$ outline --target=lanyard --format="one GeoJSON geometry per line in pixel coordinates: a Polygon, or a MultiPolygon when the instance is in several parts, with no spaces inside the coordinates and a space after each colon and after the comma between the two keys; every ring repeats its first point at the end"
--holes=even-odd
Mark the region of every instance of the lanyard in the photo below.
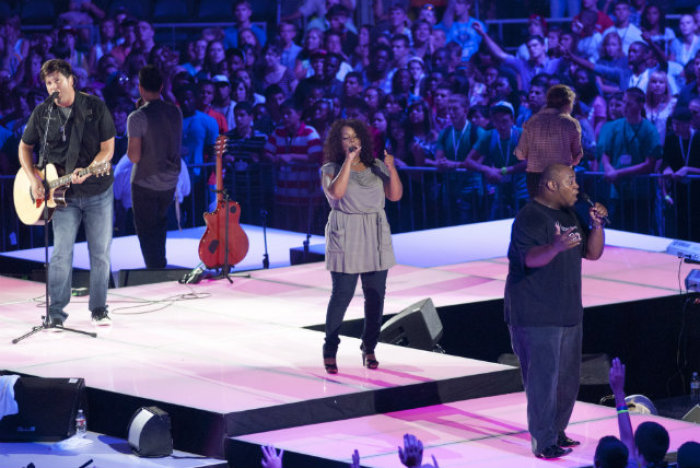
{"type": "Polygon", "coordinates": [[[623,130],[624,143],[627,150],[627,154],[631,154],[632,149],[631,145],[637,138],[640,131],[642,127],[643,121],[639,123],[636,131],[633,126],[625,119],[623,130]],[[632,138],[628,140],[627,137],[628,134],[627,129],[629,127],[633,133],[632,138]]]}
{"type": "Polygon", "coordinates": [[[467,120],[464,126],[459,135],[459,137],[456,142],[455,139],[455,128],[453,125],[452,130],[452,138],[453,146],[455,149],[455,160],[458,160],[458,152],[460,144],[461,144],[462,138],[469,124],[469,120],[467,120]]]}
{"type": "Polygon", "coordinates": [[[693,139],[692,136],[690,137],[687,149],[687,151],[683,152],[683,142],[681,136],[679,136],[679,143],[681,154],[683,158],[684,162],[684,166],[688,166],[691,148],[693,139]]]}
{"type": "Polygon", "coordinates": [[[510,129],[510,134],[506,148],[506,154],[503,153],[502,144],[500,134],[496,131],[498,136],[497,140],[499,152],[502,157],[504,161],[504,167],[508,167],[511,151],[511,143],[513,139],[513,128],[510,129]]]}

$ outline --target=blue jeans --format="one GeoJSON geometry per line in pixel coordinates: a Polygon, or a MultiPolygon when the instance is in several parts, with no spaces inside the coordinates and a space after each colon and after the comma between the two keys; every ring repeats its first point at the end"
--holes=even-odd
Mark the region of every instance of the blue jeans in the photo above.
{"type": "Polygon", "coordinates": [[[522,377],[527,399],[527,409],[528,429],[531,435],[533,453],[540,453],[548,446],[556,445],[558,436],[563,433],[568,424],[579,389],[582,346],[582,324],[570,327],[519,327],[509,326],[512,347],[520,362],[522,377]]]}
{"type": "Polygon", "coordinates": [[[361,277],[364,300],[364,309],[365,319],[362,334],[362,350],[367,353],[373,353],[378,340],[382,319],[388,270],[353,274],[335,272],[331,272],[332,280],[332,292],[327,310],[325,343],[323,347],[323,357],[335,357],[340,340],[339,333],[345,313],[354,294],[358,278],[361,277]]]}
{"type": "Polygon", "coordinates": [[[113,224],[113,189],[111,187],[101,194],[85,197],[72,197],[68,199],[67,206],[56,208],[52,219],[54,239],[54,246],[48,270],[49,290],[49,316],[63,321],[68,316],[63,310],[71,299],[73,253],[76,236],[81,222],[83,222],[90,256],[89,310],[93,311],[105,307],[110,274],[110,252],[113,224]]]}

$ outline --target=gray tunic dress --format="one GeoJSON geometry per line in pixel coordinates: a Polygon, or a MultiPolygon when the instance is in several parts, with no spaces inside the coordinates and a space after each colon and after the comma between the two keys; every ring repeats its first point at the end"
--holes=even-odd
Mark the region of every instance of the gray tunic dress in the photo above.
{"type": "MultiPolygon", "coordinates": [[[[345,273],[359,273],[386,270],[396,264],[391,239],[391,233],[384,208],[385,202],[384,181],[389,180],[389,172],[382,160],[375,160],[374,165],[362,171],[351,171],[350,177],[345,195],[339,200],[328,199],[331,210],[325,230],[326,242],[326,268],[331,271],[345,273]]],[[[340,172],[340,165],[333,163],[326,163],[321,167],[321,172],[335,177],[340,172]]]]}

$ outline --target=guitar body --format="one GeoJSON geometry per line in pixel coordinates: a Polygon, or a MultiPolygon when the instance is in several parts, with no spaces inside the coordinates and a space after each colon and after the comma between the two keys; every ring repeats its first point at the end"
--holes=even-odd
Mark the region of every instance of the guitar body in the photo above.
{"type": "MultiPolygon", "coordinates": [[[[26,225],[44,225],[44,199],[34,199],[31,187],[32,180],[26,174],[24,170],[20,168],[15,178],[13,186],[13,200],[18,217],[26,225]]],[[[71,174],[59,176],[56,166],[52,164],[46,164],[46,179],[43,172],[34,167],[34,176],[43,181],[48,195],[46,200],[47,220],[50,220],[56,207],[66,205],[65,193],[70,188],[71,174]]],[[[109,161],[94,163],[78,172],[80,176],[89,175],[101,176],[111,171],[111,165],[109,161]]]]}
{"type": "MultiPolygon", "coordinates": [[[[24,170],[20,168],[15,178],[13,186],[13,197],[14,203],[18,216],[23,223],[27,225],[44,225],[44,199],[34,199],[31,188],[31,181],[27,176],[24,170]]],[[[50,220],[57,205],[61,206],[65,206],[64,190],[60,193],[60,197],[57,199],[53,196],[58,189],[50,189],[47,201],[48,219],[50,220]]],[[[58,175],[56,167],[52,164],[47,164],[46,169],[46,179],[44,179],[43,171],[34,168],[35,176],[41,180],[52,180],[58,179],[58,175]]]]}
{"type": "Polygon", "coordinates": [[[217,140],[216,151],[217,206],[213,212],[204,213],[203,217],[207,227],[200,241],[198,252],[200,259],[208,269],[232,267],[239,263],[247,254],[249,247],[249,240],[240,225],[240,206],[238,202],[229,200],[223,194],[222,165],[222,158],[226,143],[226,137],[220,136],[217,140]]]}
{"type": "Polygon", "coordinates": [[[234,201],[219,200],[215,211],[203,215],[207,227],[200,241],[198,253],[200,258],[207,268],[220,268],[227,264],[232,267],[240,262],[246,256],[249,246],[249,240],[240,225],[240,205],[234,201]],[[228,262],[225,256],[226,242],[228,242],[228,262]],[[228,235],[227,232],[227,222],[228,224],[228,235]]]}

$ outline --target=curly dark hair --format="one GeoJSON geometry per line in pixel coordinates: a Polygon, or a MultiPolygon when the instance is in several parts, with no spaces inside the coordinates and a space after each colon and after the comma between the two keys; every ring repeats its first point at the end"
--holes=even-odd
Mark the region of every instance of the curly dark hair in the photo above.
{"type": "Polygon", "coordinates": [[[366,124],[360,120],[350,119],[338,119],[333,124],[328,132],[324,145],[324,163],[333,162],[331,163],[342,164],[346,156],[343,150],[341,131],[343,127],[349,127],[353,129],[360,140],[361,149],[359,157],[361,161],[365,166],[370,167],[374,164],[373,147],[371,134],[366,124]]]}

